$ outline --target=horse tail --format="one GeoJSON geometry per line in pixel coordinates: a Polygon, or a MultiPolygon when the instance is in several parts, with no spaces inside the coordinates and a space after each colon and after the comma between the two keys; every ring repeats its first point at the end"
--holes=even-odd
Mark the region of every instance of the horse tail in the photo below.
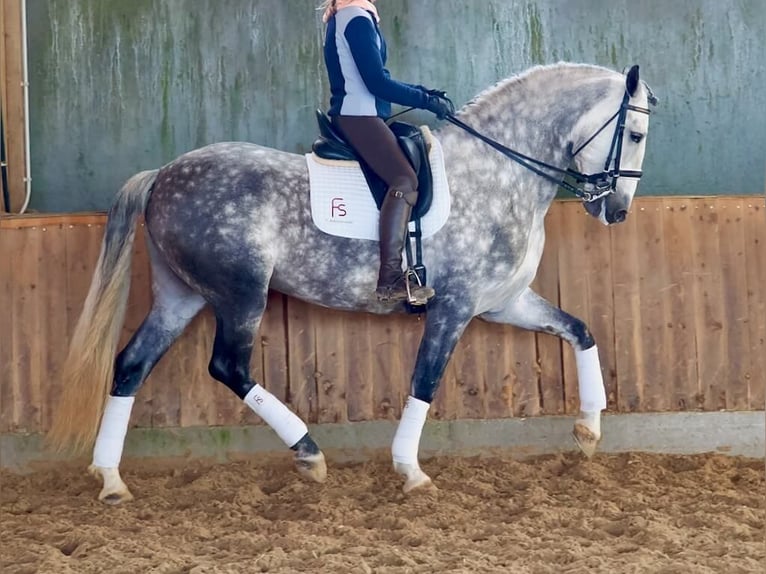
{"type": "Polygon", "coordinates": [[[122,187],[109,211],[100,253],[83,309],[73,333],[67,357],[62,368],[62,392],[55,402],[55,413],[51,428],[47,434],[47,443],[58,452],[69,447],[74,453],[80,453],[93,444],[113,381],[115,354],[123,323],[129,289],[132,251],[138,217],[144,213],[147,201],[159,170],[141,172],[131,177],[122,187]]]}

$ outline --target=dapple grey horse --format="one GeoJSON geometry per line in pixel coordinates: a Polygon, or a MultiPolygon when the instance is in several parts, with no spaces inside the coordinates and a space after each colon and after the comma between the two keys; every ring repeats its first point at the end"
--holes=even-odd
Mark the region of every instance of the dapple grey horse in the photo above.
{"type": "MultiPolygon", "coordinates": [[[[324,307],[384,314],[404,311],[402,304],[383,305],[374,299],[378,255],[376,242],[325,235],[314,226],[310,212],[306,158],[302,156],[248,143],[219,143],[186,153],[158,170],[139,173],[126,182],[110,210],[100,257],[63,371],[64,389],[49,437],[54,445],[95,446],[90,471],[104,480],[99,499],[113,504],[132,498],[118,471],[133,400],[148,373],[204,305],[212,306],[217,324],[209,372],[261,416],[294,452],[298,472],[319,482],[327,476],[324,457],[302,420],[250,377],[249,367],[254,335],[265,309],[268,288],[324,307]],[[145,216],[154,298],[150,312],[125,348],[114,357],[126,305],[136,219],[145,216]]],[[[577,181],[568,187],[583,199],[587,211],[607,225],[625,220],[641,174],[652,94],[634,65],[627,74],[596,66],[560,63],[531,69],[488,88],[449,118],[452,123],[435,132],[443,148],[452,203],[450,218],[441,230],[423,241],[423,258],[437,295],[429,305],[408,398],[391,448],[395,470],[404,477],[404,491],[431,484],[418,463],[418,446],[427,411],[458,340],[473,317],[557,335],[573,345],[576,357],[581,411],[574,425],[574,437],[586,455],[592,454],[600,438],[600,411],[607,407],[596,343],[584,322],[558,309],[530,289],[544,249],[544,218],[563,180],[577,181]]]]}

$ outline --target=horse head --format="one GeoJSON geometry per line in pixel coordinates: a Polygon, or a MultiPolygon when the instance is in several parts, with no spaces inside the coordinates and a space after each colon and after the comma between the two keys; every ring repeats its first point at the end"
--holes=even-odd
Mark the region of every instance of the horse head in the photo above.
{"type": "Polygon", "coordinates": [[[624,221],[629,211],[641,174],[641,170],[645,154],[646,138],[649,122],[649,104],[655,105],[657,100],[648,85],[639,79],[639,66],[634,64],[625,75],[619,77],[607,96],[581,117],[573,129],[571,145],[574,169],[569,171],[582,187],[584,205],[587,212],[607,225],[624,221]]]}

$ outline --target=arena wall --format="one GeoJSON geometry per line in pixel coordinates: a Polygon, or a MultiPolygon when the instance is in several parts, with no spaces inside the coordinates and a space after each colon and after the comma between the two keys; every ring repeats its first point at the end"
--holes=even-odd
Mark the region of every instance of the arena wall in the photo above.
{"type": "MultiPolygon", "coordinates": [[[[578,202],[555,201],[546,221],[548,240],[535,285],[541,294],[588,323],[599,345],[610,412],[763,410],[766,361],[766,212],[763,196],[706,198],[638,198],[626,223],[608,229],[586,214],[578,202]]],[[[57,377],[90,281],[104,227],[104,214],[0,217],[0,433],[46,431],[61,388],[57,377]]],[[[407,390],[423,322],[416,316],[384,317],[326,310],[273,292],[256,343],[252,364],[254,376],[311,423],[397,419],[407,390]]],[[[490,419],[576,413],[577,407],[576,372],[571,349],[554,337],[473,320],[456,350],[431,412],[433,419],[490,419]]],[[[214,322],[208,310],[200,315],[159,364],[137,396],[132,425],[149,428],[237,425],[261,422],[207,372],[214,322]]],[[[149,266],[144,241],[140,237],[136,244],[131,289],[123,342],[136,330],[151,303],[149,266]]]]}

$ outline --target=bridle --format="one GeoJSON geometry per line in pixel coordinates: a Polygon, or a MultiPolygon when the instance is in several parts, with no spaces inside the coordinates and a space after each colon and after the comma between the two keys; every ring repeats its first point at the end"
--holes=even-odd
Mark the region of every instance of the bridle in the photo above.
{"type": "Polygon", "coordinates": [[[592,135],[571,154],[573,158],[598,136],[613,120],[617,120],[610,148],[603,171],[591,174],[585,174],[571,168],[563,169],[530,157],[506,146],[482,134],[460,120],[453,114],[446,114],[445,119],[486,143],[504,155],[536,174],[562,187],[587,203],[593,202],[614,192],[620,177],[640,179],[642,175],[642,170],[621,170],[620,165],[626,116],[628,111],[650,114],[650,109],[629,104],[630,96],[626,90],[619,109],[592,135]],[[556,177],[542,169],[559,173],[563,177],[556,177]],[[564,178],[574,179],[574,183],[565,180],[564,178]],[[593,186],[588,190],[584,189],[586,185],[593,186]],[[615,167],[610,168],[613,162],[615,167]]]}

